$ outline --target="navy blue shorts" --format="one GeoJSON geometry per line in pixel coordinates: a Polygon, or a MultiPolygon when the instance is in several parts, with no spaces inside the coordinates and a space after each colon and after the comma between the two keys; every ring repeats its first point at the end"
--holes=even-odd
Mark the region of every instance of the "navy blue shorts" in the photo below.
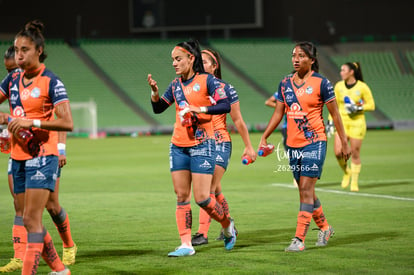
{"type": "Polygon", "coordinates": [[[231,155],[232,147],[232,143],[230,142],[225,142],[217,143],[216,141],[216,148],[215,146],[216,152],[216,165],[223,167],[225,169],[227,169],[231,155]]]}
{"type": "Polygon", "coordinates": [[[12,160],[12,169],[14,188],[14,193],[18,194],[25,192],[26,189],[48,189],[53,192],[55,188],[58,170],[58,156],[51,155],[47,156],[43,156],[34,158],[33,159],[20,161],[16,160],[12,160]]]}
{"type": "Polygon", "coordinates": [[[179,147],[171,143],[169,156],[170,160],[170,171],[173,172],[173,171],[188,170],[193,173],[206,174],[214,174],[215,164],[216,166],[215,156],[216,158],[215,149],[215,139],[209,139],[198,145],[191,147],[179,147]]]}
{"type": "Polygon", "coordinates": [[[296,181],[299,182],[300,177],[303,176],[314,178],[321,178],[322,170],[326,155],[327,144],[326,141],[320,141],[307,145],[304,147],[298,148],[288,147],[289,161],[290,168],[296,181]]]}

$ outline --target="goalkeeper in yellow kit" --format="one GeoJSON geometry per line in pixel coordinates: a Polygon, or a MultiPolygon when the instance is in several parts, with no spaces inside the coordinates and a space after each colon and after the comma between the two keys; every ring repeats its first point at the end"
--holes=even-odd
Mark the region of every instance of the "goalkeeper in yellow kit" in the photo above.
{"type": "MultiPolygon", "coordinates": [[[[363,82],[363,78],[359,62],[349,62],[342,65],[340,73],[342,80],[337,83],[334,89],[340,113],[347,137],[350,143],[352,152],[351,164],[349,169],[347,162],[341,156],[341,143],[338,134],[335,132],[334,151],[340,166],[344,172],[343,178],[341,184],[342,188],[347,188],[351,182],[350,191],[359,191],[358,182],[358,178],[361,168],[360,152],[363,139],[366,133],[366,122],[364,112],[375,110],[375,103],[370,89],[367,84],[363,82]]],[[[332,134],[334,130],[331,121],[329,117],[327,132],[332,134]]]]}

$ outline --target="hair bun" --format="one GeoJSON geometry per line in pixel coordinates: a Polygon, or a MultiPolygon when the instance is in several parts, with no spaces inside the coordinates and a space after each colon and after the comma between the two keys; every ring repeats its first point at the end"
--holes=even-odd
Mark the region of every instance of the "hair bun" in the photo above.
{"type": "Polygon", "coordinates": [[[30,31],[37,31],[41,33],[42,32],[44,28],[44,24],[40,21],[38,20],[34,20],[29,22],[25,25],[25,30],[30,31]]]}

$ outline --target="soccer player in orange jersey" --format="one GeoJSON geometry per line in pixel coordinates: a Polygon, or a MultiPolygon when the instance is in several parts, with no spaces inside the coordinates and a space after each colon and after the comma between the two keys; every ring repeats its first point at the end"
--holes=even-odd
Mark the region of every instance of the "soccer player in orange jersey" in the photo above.
{"type": "MultiPolygon", "coordinates": [[[[59,141],[58,145],[59,153],[59,172],[56,184],[55,191],[51,193],[46,207],[56,226],[63,242],[63,253],[62,262],[66,265],[74,264],[76,255],[77,248],[72,239],[69,220],[68,216],[62,207],[60,206],[58,198],[58,189],[60,178],[60,170],[66,163],[66,132],[59,132],[59,141]]],[[[12,230],[12,234],[14,254],[9,263],[4,266],[0,267],[0,272],[6,273],[22,269],[24,254],[26,249],[27,241],[27,233],[23,223],[23,209],[19,209],[13,189],[13,181],[11,165],[12,161],[10,157],[8,168],[8,180],[9,188],[14,200],[15,216],[12,230]]],[[[15,70],[20,70],[15,61],[15,54],[14,45],[7,49],[4,55],[4,62],[6,70],[10,73],[15,70]]]]}
{"type": "Polygon", "coordinates": [[[292,53],[292,62],[295,72],[287,76],[279,83],[277,105],[260,142],[259,147],[267,145],[267,139],[276,128],[286,112],[287,120],[287,143],[289,154],[290,167],[298,184],[300,199],[300,209],[297,218],[296,234],[291,243],[284,251],[291,252],[299,252],[305,250],[305,239],[312,217],[320,230],[316,246],[326,246],[330,237],[334,234],[334,230],[328,223],[322,209],[321,203],[315,193],[315,184],[321,175],[326,153],[326,137],[322,114],[325,103],[332,117],[342,144],[341,154],[345,160],[349,159],[351,153],[338,109],[333,88],[330,82],[318,73],[319,67],[316,48],[311,42],[299,42],[295,46],[292,53]]]}
{"type": "Polygon", "coordinates": [[[46,57],[44,50],[43,23],[36,20],[30,22],[16,35],[14,43],[15,53],[15,60],[22,71],[14,72],[8,75],[0,84],[0,103],[9,98],[10,111],[11,115],[0,113],[0,124],[8,124],[8,129],[11,135],[11,155],[12,161],[13,189],[19,209],[23,209],[23,224],[27,231],[27,243],[22,270],[22,274],[36,274],[39,262],[42,256],[55,274],[70,274],[70,271],[61,261],[55,249],[50,235],[42,224],[42,215],[50,196],[50,192],[54,191],[59,166],[58,151],[58,131],[71,131],[73,127],[71,111],[65,87],[58,77],[48,70],[43,63],[46,57]],[[29,139],[25,139],[21,136],[22,131],[30,132],[29,139]]]}
{"type": "Polygon", "coordinates": [[[157,83],[149,73],[148,82],[151,88],[151,100],[154,113],[161,113],[175,102],[176,114],[176,120],[170,146],[170,170],[175,192],[177,197],[176,218],[178,230],[181,240],[181,245],[174,251],[167,255],[171,257],[189,256],[196,254],[191,242],[191,234],[192,218],[190,201],[192,188],[196,203],[206,211],[210,216],[221,224],[224,230],[224,245],[227,250],[233,249],[236,240],[236,236],[234,228],[234,224],[224,212],[221,205],[217,202],[214,196],[210,197],[210,188],[216,163],[214,131],[212,115],[230,112],[230,104],[219,80],[212,75],[205,73],[198,41],[189,41],[177,44],[172,51],[171,55],[175,71],[178,76],[170,84],[161,98],[159,94],[157,83]]]}
{"type": "MultiPolygon", "coordinates": [[[[216,164],[209,196],[214,196],[216,200],[220,203],[227,216],[230,216],[229,209],[227,201],[222,192],[221,180],[227,168],[230,159],[232,148],[231,138],[229,132],[227,131],[226,114],[213,116],[213,121],[215,134],[216,150],[216,164]]],[[[230,115],[245,145],[242,157],[247,156],[255,162],[257,155],[251,143],[248,130],[242,116],[240,109],[240,105],[238,95],[236,89],[231,85],[223,81],[222,86],[230,101],[231,107],[230,115]]],[[[221,70],[220,57],[218,53],[211,49],[206,49],[202,51],[202,57],[205,71],[213,75],[221,80],[221,70]]],[[[192,245],[202,245],[208,243],[208,231],[210,226],[211,220],[208,214],[200,207],[199,222],[199,229],[192,239],[192,245]]],[[[223,232],[221,232],[218,240],[223,240],[223,232]]]]}

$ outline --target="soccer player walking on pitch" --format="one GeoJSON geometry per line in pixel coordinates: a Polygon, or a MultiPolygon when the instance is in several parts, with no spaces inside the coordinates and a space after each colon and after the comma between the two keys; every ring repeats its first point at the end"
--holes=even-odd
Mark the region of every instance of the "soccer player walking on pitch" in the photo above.
{"type": "MultiPolygon", "coordinates": [[[[59,199],[59,187],[61,168],[66,165],[66,131],[61,131],[58,138],[59,160],[59,170],[56,182],[55,191],[50,193],[50,196],[46,208],[55,224],[63,243],[63,251],[62,262],[66,265],[70,265],[75,263],[77,248],[72,238],[71,234],[69,218],[64,209],[60,206],[59,199]]],[[[12,230],[12,234],[14,255],[8,263],[0,268],[0,273],[6,273],[21,270],[23,265],[23,260],[27,243],[27,232],[23,223],[23,209],[20,209],[17,202],[17,198],[13,190],[12,160],[10,157],[8,168],[8,181],[10,191],[14,200],[15,216],[12,230]]],[[[15,70],[20,71],[20,70],[15,61],[15,54],[14,45],[8,48],[4,55],[4,63],[7,71],[10,73],[15,70]]]]}
{"type": "Polygon", "coordinates": [[[290,166],[297,183],[300,197],[300,209],[297,218],[297,224],[295,236],[290,244],[284,251],[289,252],[299,252],[305,250],[305,238],[311,222],[312,218],[320,229],[316,246],[326,246],[330,237],[334,234],[334,230],[328,223],[323,212],[321,204],[315,193],[315,184],[321,175],[326,153],[326,137],[322,114],[325,103],[332,117],[342,144],[342,156],[345,160],[349,159],[351,152],[349,148],[331,83],[318,73],[319,67],[316,48],[311,42],[300,42],[295,45],[292,54],[292,62],[295,72],[285,77],[279,84],[277,103],[275,110],[261,138],[259,147],[267,145],[267,139],[276,128],[282,119],[286,110],[287,120],[287,142],[290,166]]]}
{"type": "Polygon", "coordinates": [[[236,241],[236,235],[233,222],[225,215],[221,206],[214,197],[210,197],[210,188],[216,162],[214,132],[212,115],[230,112],[230,104],[219,80],[212,75],[205,73],[198,41],[190,41],[177,44],[172,51],[171,55],[173,62],[173,66],[178,77],[172,81],[160,99],[157,83],[149,73],[147,81],[151,88],[151,100],[154,112],[159,113],[164,111],[175,102],[176,112],[176,120],[170,146],[170,170],[175,192],[177,197],[176,218],[178,230],[181,240],[181,245],[174,251],[169,253],[168,256],[175,257],[195,255],[195,251],[191,243],[191,233],[192,219],[190,202],[192,188],[196,203],[206,211],[210,216],[221,224],[224,230],[224,245],[227,250],[232,250],[236,241]],[[212,105],[211,99],[217,103],[212,105]]]}
{"type": "Polygon", "coordinates": [[[375,110],[375,103],[370,89],[367,84],[363,81],[361,66],[358,62],[347,62],[341,66],[340,73],[342,80],[336,84],[334,89],[339,110],[343,123],[346,135],[350,143],[352,154],[350,169],[345,161],[341,156],[341,144],[339,136],[335,132],[334,151],[340,167],[344,172],[343,178],[341,184],[341,188],[347,188],[351,180],[350,190],[355,192],[359,190],[358,183],[358,179],[361,168],[361,163],[360,154],[362,143],[366,133],[366,122],[364,112],[375,110]]]}
{"type": "Polygon", "coordinates": [[[11,149],[13,184],[13,188],[19,208],[23,210],[23,223],[27,231],[27,243],[22,270],[22,274],[36,274],[41,255],[52,270],[52,274],[63,275],[70,274],[70,270],[65,267],[57,254],[50,235],[42,223],[42,215],[50,196],[50,192],[54,192],[59,163],[58,156],[58,131],[72,131],[73,123],[70,106],[65,87],[58,77],[48,70],[43,63],[46,57],[44,50],[43,23],[36,20],[30,22],[16,35],[14,43],[17,64],[23,70],[8,75],[0,85],[0,103],[9,98],[11,117],[7,114],[1,112],[0,119],[0,124],[8,124],[8,129],[11,134],[11,149]],[[21,132],[30,130],[32,137],[26,140],[22,139],[21,132]]]}
{"type": "MultiPolygon", "coordinates": [[[[227,201],[222,191],[221,180],[227,168],[230,159],[232,148],[232,144],[230,135],[228,131],[226,122],[227,118],[226,114],[213,116],[213,121],[215,133],[216,149],[216,164],[209,196],[214,196],[216,200],[220,203],[226,215],[230,217],[229,209],[227,201]]],[[[231,107],[230,115],[245,145],[242,157],[247,156],[255,162],[257,155],[251,144],[248,130],[241,113],[238,95],[236,89],[231,85],[222,80],[222,87],[230,101],[231,107]]],[[[221,70],[220,57],[218,53],[211,49],[202,50],[202,57],[204,66],[204,70],[208,73],[212,74],[219,79],[221,79],[221,70]]],[[[202,245],[208,243],[208,231],[211,223],[211,219],[207,212],[200,208],[199,221],[199,227],[197,233],[192,237],[192,245],[202,245]]],[[[221,232],[218,240],[223,239],[223,232],[221,232]]]]}

